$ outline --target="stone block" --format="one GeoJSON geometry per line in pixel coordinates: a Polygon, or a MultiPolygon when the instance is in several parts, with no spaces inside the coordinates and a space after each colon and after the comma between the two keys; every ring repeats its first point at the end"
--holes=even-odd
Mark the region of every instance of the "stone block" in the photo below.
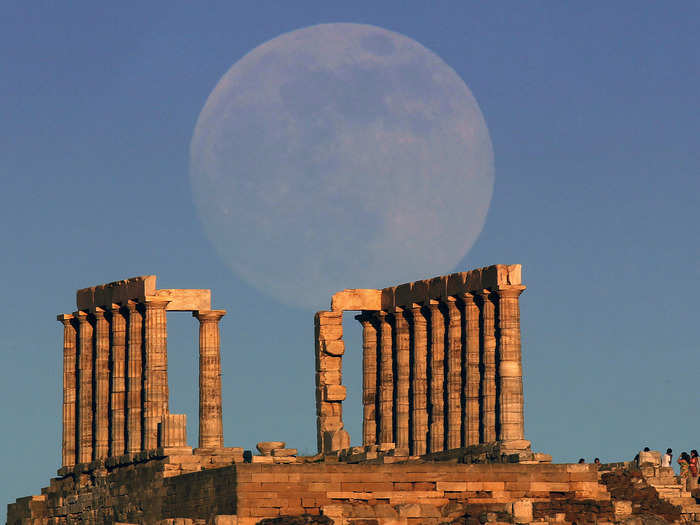
{"type": "Polygon", "coordinates": [[[238,517],[235,515],[216,515],[214,518],[214,525],[238,525],[238,517]]]}
{"type": "Polygon", "coordinates": [[[443,298],[447,297],[447,276],[439,276],[428,280],[428,292],[429,298],[443,298]]]}
{"type": "Polygon", "coordinates": [[[657,467],[661,465],[661,453],[658,451],[640,451],[638,463],[640,466],[648,464],[652,465],[657,467]]]}
{"type": "Polygon", "coordinates": [[[396,305],[395,300],[395,287],[390,287],[382,289],[382,310],[389,311],[393,310],[396,305]]]}
{"type": "Polygon", "coordinates": [[[269,442],[260,442],[256,444],[257,450],[264,456],[271,456],[273,451],[276,449],[284,449],[287,443],[280,441],[271,441],[269,442]]]}
{"type": "Polygon", "coordinates": [[[320,341],[322,351],[330,355],[335,356],[340,356],[344,354],[345,348],[344,342],[341,338],[336,340],[330,340],[332,341],[324,340],[320,341]]]}
{"type": "Polygon", "coordinates": [[[325,385],[323,397],[325,401],[342,401],[346,399],[346,387],[342,385],[325,385]]]}
{"type": "Polygon", "coordinates": [[[278,457],[295,456],[298,454],[298,450],[293,448],[278,448],[272,450],[272,456],[274,457],[278,457]]]}
{"type": "Polygon", "coordinates": [[[632,501],[618,500],[613,502],[613,506],[614,514],[617,519],[623,518],[632,514],[632,501]]]}
{"type": "Polygon", "coordinates": [[[517,523],[529,523],[533,521],[533,506],[531,500],[520,500],[513,503],[513,511],[512,513],[516,524],[517,523]]]}
{"type": "Polygon", "coordinates": [[[436,484],[436,490],[440,491],[449,492],[463,492],[467,490],[467,482],[456,482],[438,481],[436,484]]]}
{"type": "Polygon", "coordinates": [[[336,311],[355,310],[353,311],[370,310],[382,310],[382,291],[373,289],[346,289],[333,295],[331,301],[331,310],[336,311]]]}
{"type": "Polygon", "coordinates": [[[266,463],[270,464],[274,463],[274,458],[271,456],[252,456],[251,459],[251,463],[266,463]]]}
{"type": "Polygon", "coordinates": [[[318,329],[318,338],[320,342],[324,340],[329,341],[341,339],[343,334],[343,329],[342,324],[321,324],[318,329]]]}

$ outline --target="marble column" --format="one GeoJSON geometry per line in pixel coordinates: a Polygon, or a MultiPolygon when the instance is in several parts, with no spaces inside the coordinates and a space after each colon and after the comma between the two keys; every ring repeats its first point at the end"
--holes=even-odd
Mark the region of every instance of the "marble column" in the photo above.
{"type": "Polygon", "coordinates": [[[495,291],[498,301],[498,354],[500,359],[498,365],[499,397],[498,410],[499,433],[498,440],[503,441],[524,440],[523,405],[522,361],[521,349],[519,297],[526,286],[509,286],[509,287],[495,291]]]}
{"type": "Polygon", "coordinates": [[[222,403],[221,366],[220,341],[219,321],[226,314],[226,310],[212,310],[208,311],[195,311],[192,315],[200,321],[199,334],[199,439],[198,443],[199,448],[223,448],[223,436],[222,403]]]}
{"type": "MultiPolygon", "coordinates": [[[[447,319],[447,347],[446,351],[447,357],[446,385],[447,391],[447,417],[446,434],[447,450],[458,448],[462,445],[462,369],[461,314],[454,297],[448,297],[445,301],[447,319]]],[[[477,434],[478,432],[478,418],[477,420],[477,434]]]]}
{"type": "Polygon", "coordinates": [[[393,341],[396,377],[395,422],[396,427],[395,432],[396,447],[408,451],[410,444],[410,398],[409,400],[411,371],[410,364],[410,337],[408,324],[403,308],[395,307],[392,317],[393,323],[393,341]]]}
{"type": "Polygon", "coordinates": [[[429,431],[429,452],[436,452],[444,450],[445,438],[444,396],[445,390],[445,372],[444,368],[445,356],[445,318],[442,312],[438,301],[430,300],[428,306],[430,321],[430,342],[429,346],[430,388],[429,431]]]}
{"type": "Polygon", "coordinates": [[[377,385],[378,369],[377,340],[377,328],[373,312],[365,312],[354,317],[363,327],[363,357],[362,364],[363,382],[362,386],[363,422],[363,446],[377,444],[377,385]]]}
{"type": "Polygon", "coordinates": [[[78,397],[77,426],[78,430],[77,445],[77,463],[90,463],[93,458],[93,349],[93,328],[88,319],[88,313],[81,311],[73,313],[78,323],[78,397]]]}
{"type": "Polygon", "coordinates": [[[379,332],[379,414],[378,420],[379,424],[378,443],[389,443],[394,442],[393,412],[394,408],[394,383],[393,360],[392,328],[389,316],[383,310],[377,313],[379,332]]]}
{"type": "Polygon", "coordinates": [[[145,308],[144,317],[144,345],[145,353],[143,422],[144,440],[143,446],[145,450],[157,449],[157,441],[158,424],[161,420],[162,416],[168,414],[169,393],[167,367],[167,321],[166,308],[169,300],[155,297],[148,300],[144,303],[145,308]]]}
{"type": "Polygon", "coordinates": [[[496,427],[496,363],[495,310],[494,295],[488,290],[484,290],[479,298],[480,312],[480,329],[482,367],[481,386],[481,420],[480,431],[481,443],[488,443],[495,442],[497,438],[496,427]]]}
{"type": "Polygon", "coordinates": [[[482,367],[480,347],[480,315],[476,297],[472,294],[467,293],[460,296],[462,321],[461,325],[463,345],[463,375],[464,379],[463,412],[463,439],[464,447],[481,443],[481,424],[483,407],[481,401],[482,377],[482,367]]]}
{"type": "Polygon", "coordinates": [[[127,435],[126,452],[134,454],[142,451],[143,441],[142,429],[143,361],[143,317],[138,304],[130,300],[127,305],[128,312],[127,335],[127,357],[126,386],[127,390],[126,411],[126,420],[127,435]]]}
{"type": "Polygon", "coordinates": [[[64,329],[63,342],[63,399],[62,422],[62,466],[73,466],[76,462],[76,364],[77,350],[76,346],[77,332],[74,322],[74,316],[65,314],[57,316],[57,320],[62,323],[64,329]]]}
{"type": "Polygon", "coordinates": [[[408,310],[410,321],[410,343],[412,360],[411,373],[411,386],[412,390],[411,403],[411,455],[424,455],[427,451],[428,418],[427,405],[427,322],[420,305],[414,304],[408,310]]]}
{"type": "Polygon", "coordinates": [[[94,320],[94,330],[95,350],[94,373],[94,459],[104,459],[108,457],[109,449],[109,325],[103,309],[96,307],[93,312],[94,320]]]}
{"type": "Polygon", "coordinates": [[[110,343],[111,348],[110,355],[111,378],[110,385],[111,406],[110,417],[110,439],[109,456],[120,456],[126,453],[126,428],[125,424],[126,392],[126,319],[124,312],[118,304],[112,304],[110,311],[110,330],[111,334],[110,343]]]}

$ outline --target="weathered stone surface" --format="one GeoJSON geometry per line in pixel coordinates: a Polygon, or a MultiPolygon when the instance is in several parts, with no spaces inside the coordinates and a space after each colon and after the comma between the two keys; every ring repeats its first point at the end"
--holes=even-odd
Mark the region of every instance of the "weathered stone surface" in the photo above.
{"type": "Polygon", "coordinates": [[[382,294],[381,290],[369,289],[346,289],[333,295],[331,301],[331,310],[334,311],[356,310],[354,311],[369,310],[381,310],[381,298],[382,294]]]}
{"type": "Polygon", "coordinates": [[[257,450],[264,456],[271,456],[273,450],[278,449],[282,449],[286,447],[286,443],[282,441],[269,441],[265,442],[260,442],[256,444],[257,450]]]}

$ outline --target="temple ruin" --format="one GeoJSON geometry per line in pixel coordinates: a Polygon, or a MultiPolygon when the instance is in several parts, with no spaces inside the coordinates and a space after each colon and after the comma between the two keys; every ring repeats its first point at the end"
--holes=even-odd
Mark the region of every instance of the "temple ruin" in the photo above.
{"type": "Polygon", "coordinates": [[[63,430],[61,467],[40,494],[20,498],[8,505],[8,525],[130,524],[185,525],[256,525],[286,516],[305,516],[303,523],[347,525],[442,525],[453,523],[564,525],[588,523],[629,525],[652,516],[655,524],[700,522],[699,490],[692,494],[675,477],[672,468],[661,466],[658,452],[640,452],[635,461],[609,464],[552,464],[550,455],[532,451],[524,435],[522,363],[519,298],[524,289],[520,265],[497,265],[377,290],[357,289],[342,290],[331,297],[331,308],[315,315],[317,455],[303,456],[280,440],[257,443],[258,455],[239,447],[224,447],[223,433],[219,323],[226,310],[212,310],[210,290],[156,289],[156,276],[144,276],[78,290],[76,312],[57,316],[63,327],[63,430]],[[170,414],[167,361],[167,311],[190,311],[199,322],[199,447],[187,447],[185,414],[170,414]],[[355,311],[362,326],[362,446],[352,446],[344,425],[342,404],[347,392],[342,383],[343,313],[355,311]]]}
{"type": "Polygon", "coordinates": [[[71,314],[61,314],[56,318],[63,324],[63,415],[62,466],[68,468],[78,464],[135,454],[154,449],[186,447],[186,415],[169,413],[169,397],[167,355],[167,311],[190,311],[199,322],[199,449],[223,448],[223,438],[219,322],[226,310],[211,310],[211,290],[156,289],[156,275],[138,277],[84,289],[77,290],[77,310],[71,314]]]}

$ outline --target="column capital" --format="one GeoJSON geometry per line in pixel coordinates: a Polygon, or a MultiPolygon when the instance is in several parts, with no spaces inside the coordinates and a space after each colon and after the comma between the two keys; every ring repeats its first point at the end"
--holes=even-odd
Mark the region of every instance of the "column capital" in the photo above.
{"type": "Polygon", "coordinates": [[[105,310],[102,308],[95,306],[90,309],[90,313],[96,318],[99,319],[103,319],[105,314],[105,310]]]}
{"type": "Polygon", "coordinates": [[[226,315],[226,310],[196,310],[192,312],[192,316],[198,319],[200,323],[209,322],[218,322],[222,317],[226,315]]]}
{"type": "Polygon", "coordinates": [[[68,314],[60,314],[58,315],[57,316],[57,321],[61,322],[64,326],[70,323],[75,317],[74,315],[68,314]]]}
{"type": "Polygon", "coordinates": [[[370,310],[364,310],[359,314],[353,317],[364,326],[371,324],[373,320],[375,320],[378,316],[378,311],[370,310]]]}
{"type": "Polygon", "coordinates": [[[432,299],[425,301],[424,306],[429,309],[432,312],[430,313],[434,312],[439,309],[440,303],[440,301],[432,299]]]}
{"type": "Polygon", "coordinates": [[[493,291],[498,297],[516,298],[526,289],[526,285],[510,285],[508,286],[501,287],[493,291]]]}
{"type": "Polygon", "coordinates": [[[122,310],[123,306],[117,303],[111,303],[109,307],[109,311],[112,313],[118,313],[122,310]]]}
{"type": "Polygon", "coordinates": [[[145,306],[146,310],[166,310],[167,306],[172,300],[167,298],[156,296],[147,296],[142,304],[145,306]]]}
{"type": "Polygon", "coordinates": [[[72,313],[73,317],[78,320],[78,322],[82,324],[83,323],[87,322],[88,317],[88,313],[84,311],[80,310],[72,313]]]}

